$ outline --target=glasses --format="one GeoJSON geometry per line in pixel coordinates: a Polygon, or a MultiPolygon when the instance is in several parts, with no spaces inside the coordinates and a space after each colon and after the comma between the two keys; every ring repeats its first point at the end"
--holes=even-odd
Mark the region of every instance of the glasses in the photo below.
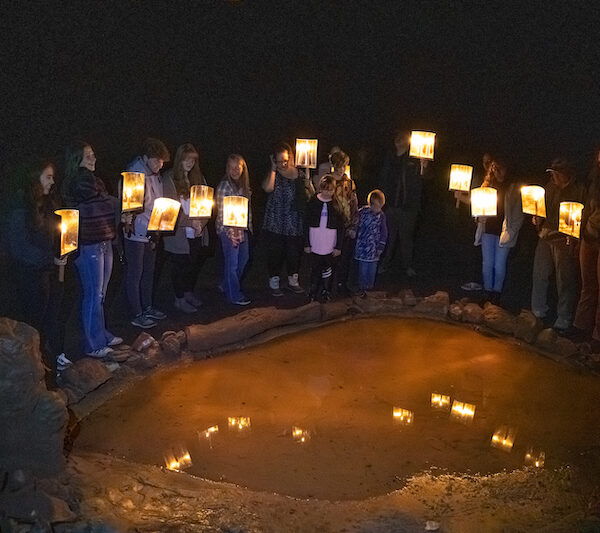
{"type": "Polygon", "coordinates": [[[288,164],[289,162],[289,160],[285,159],[287,160],[276,160],[274,161],[278,164],[288,164]]]}

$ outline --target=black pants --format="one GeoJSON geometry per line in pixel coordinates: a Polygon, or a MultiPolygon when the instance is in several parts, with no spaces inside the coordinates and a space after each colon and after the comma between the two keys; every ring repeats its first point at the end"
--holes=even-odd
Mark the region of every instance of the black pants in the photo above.
{"type": "Polygon", "coordinates": [[[314,299],[319,297],[323,291],[330,292],[331,288],[331,281],[333,276],[333,272],[335,264],[335,258],[330,254],[320,255],[311,252],[310,257],[311,268],[310,279],[310,297],[314,299]]]}
{"type": "Polygon", "coordinates": [[[288,275],[298,273],[303,249],[304,240],[303,236],[287,236],[271,232],[265,230],[263,233],[267,247],[267,259],[268,263],[269,277],[280,276],[282,269],[285,263],[288,275]]]}
{"type": "Polygon", "coordinates": [[[343,240],[342,248],[338,263],[336,267],[336,284],[339,289],[347,289],[350,287],[351,279],[351,270],[353,266],[353,260],[355,244],[355,239],[352,239],[346,235],[343,240]]]}
{"type": "Polygon", "coordinates": [[[208,247],[201,245],[201,239],[188,239],[190,250],[190,254],[184,254],[168,253],[172,263],[171,275],[175,294],[177,298],[183,298],[186,292],[193,292],[201,269],[208,256],[209,251],[208,247]]]}
{"type": "Polygon", "coordinates": [[[18,268],[17,296],[21,306],[21,314],[20,319],[37,329],[40,335],[40,348],[45,363],[50,369],[54,377],[56,370],[56,360],[59,354],[63,352],[64,346],[64,320],[61,320],[61,309],[63,297],[63,283],[58,281],[58,267],[54,266],[44,270],[20,264],[15,268],[18,268]]]}

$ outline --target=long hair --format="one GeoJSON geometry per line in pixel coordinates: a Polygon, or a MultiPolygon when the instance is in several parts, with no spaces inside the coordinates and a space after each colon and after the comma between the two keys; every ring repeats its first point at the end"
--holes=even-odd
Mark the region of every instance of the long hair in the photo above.
{"type": "Polygon", "coordinates": [[[184,143],[178,147],[175,155],[173,167],[173,180],[177,194],[187,199],[190,195],[190,189],[191,185],[199,185],[204,183],[204,178],[200,170],[198,162],[199,154],[195,147],[190,143],[184,143]],[[188,156],[194,156],[196,160],[195,164],[186,176],[182,167],[182,163],[188,156]]]}
{"type": "Polygon", "coordinates": [[[289,155],[288,167],[295,167],[295,155],[291,145],[286,142],[279,142],[275,147],[273,152],[275,156],[280,153],[286,152],[287,151],[289,155]]]}
{"type": "Polygon", "coordinates": [[[241,187],[244,196],[250,198],[251,193],[249,175],[247,165],[242,155],[236,154],[230,154],[227,159],[226,166],[226,173],[225,178],[230,179],[227,171],[227,167],[229,164],[229,162],[242,163],[242,173],[238,181],[239,187],[241,187]]]}
{"type": "Polygon", "coordinates": [[[28,219],[32,229],[38,231],[44,228],[46,219],[51,216],[54,210],[58,208],[58,203],[55,197],[54,186],[48,195],[43,195],[43,188],[40,180],[40,176],[46,168],[51,167],[56,174],[56,167],[52,161],[44,159],[40,159],[28,166],[24,174],[23,189],[23,200],[24,206],[28,214],[28,219]]]}
{"type": "Polygon", "coordinates": [[[70,206],[71,200],[71,195],[70,191],[73,183],[80,171],[80,166],[82,161],[85,148],[92,145],[84,141],[81,140],[77,140],[68,145],[65,151],[65,178],[62,185],[61,192],[64,199],[70,206]]]}

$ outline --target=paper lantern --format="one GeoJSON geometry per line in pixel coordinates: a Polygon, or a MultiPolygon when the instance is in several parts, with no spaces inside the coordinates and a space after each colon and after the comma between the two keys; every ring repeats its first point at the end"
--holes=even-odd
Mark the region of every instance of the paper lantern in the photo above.
{"type": "Polygon", "coordinates": [[[122,212],[137,211],[143,210],[145,187],[145,174],[138,172],[122,172],[123,179],[122,194],[122,212]]]}
{"type": "Polygon", "coordinates": [[[79,220],[79,211],[75,209],[60,209],[53,212],[61,217],[59,228],[60,232],[60,256],[62,257],[74,251],[78,248],[79,220]]]}
{"type": "Polygon", "coordinates": [[[189,218],[210,218],[212,213],[214,190],[213,188],[205,185],[193,185],[190,190],[190,203],[189,218]]]}
{"type": "Polygon", "coordinates": [[[177,201],[169,198],[157,198],[154,203],[148,227],[148,231],[173,231],[175,227],[181,204],[177,201]]]}
{"type": "Polygon", "coordinates": [[[350,165],[347,165],[346,168],[345,173],[350,180],[351,178],[351,172],[350,165]]]}
{"type": "Polygon", "coordinates": [[[295,162],[296,166],[305,167],[303,168],[312,169],[317,168],[317,148],[318,140],[314,139],[296,139],[296,153],[295,162]]]}
{"type": "Polygon", "coordinates": [[[516,432],[513,428],[508,428],[507,426],[503,426],[496,430],[491,439],[491,446],[502,450],[510,452],[513,448],[516,432]]]}
{"type": "Polygon", "coordinates": [[[559,224],[558,231],[575,238],[579,238],[580,234],[583,204],[576,202],[561,202],[559,209],[559,224]]]}
{"type": "Polygon", "coordinates": [[[467,423],[473,420],[476,407],[474,404],[471,404],[454,400],[451,410],[451,416],[455,419],[459,421],[467,423]]]}
{"type": "Polygon", "coordinates": [[[417,131],[412,131],[410,141],[410,147],[409,156],[423,159],[434,160],[434,147],[436,134],[431,132],[417,131]]]}
{"type": "Polygon", "coordinates": [[[525,186],[521,188],[522,209],[523,213],[546,218],[545,193],[545,189],[540,186],[534,185],[532,186],[525,186]]]}
{"type": "Polygon", "coordinates": [[[226,196],[223,200],[223,225],[229,227],[248,228],[248,198],[241,196],[226,196]]]}
{"type": "Polygon", "coordinates": [[[450,408],[450,396],[444,395],[437,393],[431,393],[431,407],[435,409],[446,410],[450,408]]]}
{"type": "Polygon", "coordinates": [[[248,431],[251,426],[251,422],[250,417],[228,417],[228,429],[231,430],[241,432],[248,431]]]}
{"type": "Polygon", "coordinates": [[[294,426],[292,429],[292,437],[296,443],[303,444],[307,442],[310,438],[310,432],[307,430],[294,426]]]}
{"type": "Polygon", "coordinates": [[[497,193],[496,189],[489,187],[481,187],[471,190],[471,213],[473,217],[486,216],[496,216],[497,212],[497,193]]]}
{"type": "Polygon", "coordinates": [[[165,466],[168,470],[180,472],[181,471],[192,466],[192,459],[190,454],[188,450],[181,448],[177,453],[169,452],[164,455],[165,466]]]}
{"type": "Polygon", "coordinates": [[[414,419],[414,412],[401,408],[397,407],[393,407],[393,418],[394,422],[405,425],[411,425],[414,419]]]}
{"type": "Polygon", "coordinates": [[[449,190],[460,191],[469,191],[473,172],[473,167],[468,165],[452,164],[451,168],[449,184],[449,190]]]}
{"type": "Polygon", "coordinates": [[[545,463],[545,451],[534,450],[533,448],[529,448],[526,453],[524,461],[526,465],[535,467],[536,468],[542,468],[545,463]]]}

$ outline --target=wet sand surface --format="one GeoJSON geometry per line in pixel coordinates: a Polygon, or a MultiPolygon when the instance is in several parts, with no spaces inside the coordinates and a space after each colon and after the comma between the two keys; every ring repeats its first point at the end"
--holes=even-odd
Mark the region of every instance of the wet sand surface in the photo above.
{"type": "Polygon", "coordinates": [[[164,465],[164,455],[183,456],[187,450],[193,463],[184,471],[205,478],[232,482],[245,487],[299,497],[338,500],[361,499],[401,488],[408,477],[429,469],[440,472],[486,474],[523,467],[527,450],[545,451],[545,466],[552,468],[575,462],[583,451],[600,444],[600,383],[597,378],[580,375],[527,349],[451,325],[419,319],[373,318],[341,323],[298,334],[226,356],[158,372],[102,406],[83,422],[74,450],[101,452],[143,463],[164,465]],[[473,420],[452,417],[450,408],[436,409],[431,406],[431,393],[440,393],[476,406],[473,420]],[[492,447],[492,435],[503,426],[515,443],[512,448],[492,447]],[[229,417],[249,417],[250,428],[228,427],[229,417]],[[411,422],[406,425],[392,415],[395,407],[409,410],[411,422]],[[308,432],[304,442],[292,433],[294,427],[308,432]],[[207,428],[218,425],[218,431],[205,435],[207,428]]]}

